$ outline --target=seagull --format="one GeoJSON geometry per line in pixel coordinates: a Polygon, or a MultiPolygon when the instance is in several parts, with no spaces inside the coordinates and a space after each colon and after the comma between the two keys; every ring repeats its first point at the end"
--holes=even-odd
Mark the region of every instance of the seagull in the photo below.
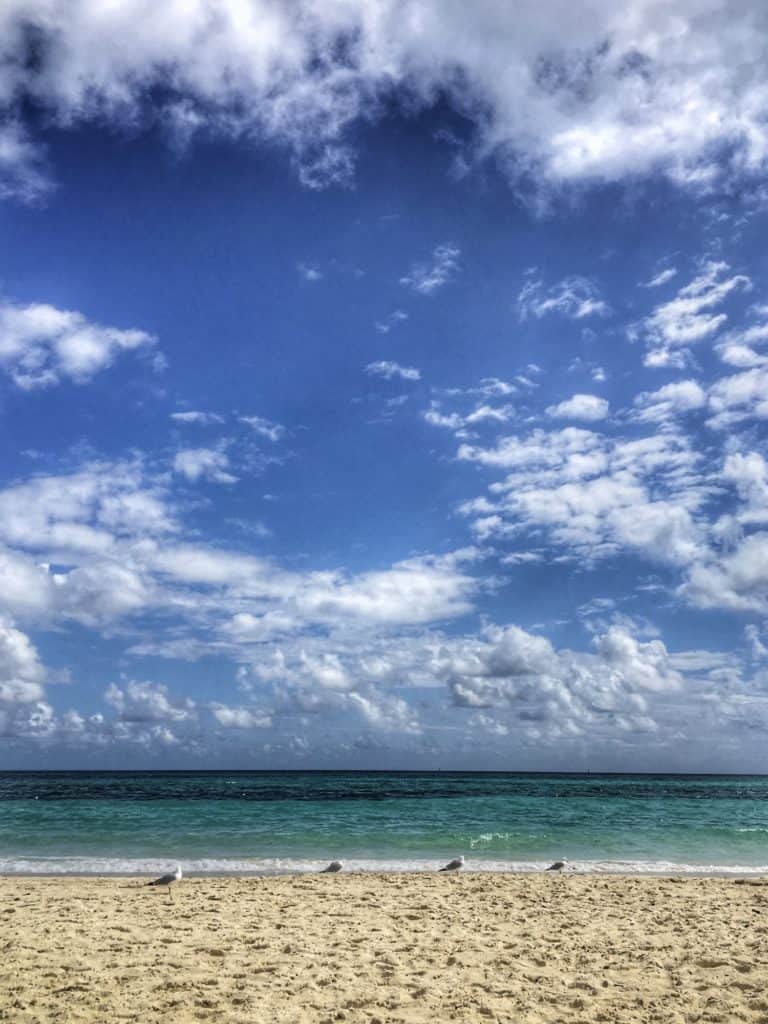
{"type": "Polygon", "coordinates": [[[322,869],[321,873],[336,873],[341,871],[343,867],[342,861],[334,860],[329,864],[326,868],[322,869]]]}
{"type": "Polygon", "coordinates": [[[557,860],[549,867],[545,871],[560,872],[566,867],[568,862],[565,860],[557,860]]]}
{"type": "Polygon", "coordinates": [[[147,886],[159,886],[168,888],[169,899],[172,903],[171,886],[182,879],[182,872],[181,867],[177,864],[175,871],[164,875],[147,883],[147,886]]]}
{"type": "Polygon", "coordinates": [[[463,867],[465,860],[464,856],[462,855],[457,858],[453,859],[443,867],[438,870],[440,871],[458,871],[463,867]]]}

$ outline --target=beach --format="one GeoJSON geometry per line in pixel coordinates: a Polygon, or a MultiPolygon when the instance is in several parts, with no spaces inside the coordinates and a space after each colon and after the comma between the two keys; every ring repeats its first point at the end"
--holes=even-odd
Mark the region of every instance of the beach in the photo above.
{"type": "Polygon", "coordinates": [[[768,882],[757,879],[467,873],[357,874],[185,879],[172,892],[146,887],[146,878],[0,878],[0,1021],[18,1024],[133,1021],[148,1024],[194,1022],[302,1024],[342,1021],[352,1024],[416,1024],[451,1021],[544,1024],[593,1022],[685,1024],[742,1021],[768,1022],[768,882]]]}

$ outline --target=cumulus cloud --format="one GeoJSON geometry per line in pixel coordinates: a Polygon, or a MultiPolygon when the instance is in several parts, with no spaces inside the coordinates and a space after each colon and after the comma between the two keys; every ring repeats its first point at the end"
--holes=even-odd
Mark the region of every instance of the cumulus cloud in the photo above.
{"type": "Polygon", "coordinates": [[[45,694],[43,685],[45,672],[35,648],[27,636],[5,620],[0,620],[0,737],[34,733],[50,715],[50,706],[44,701],[45,694]]]}
{"type": "Polygon", "coordinates": [[[645,0],[618,7],[607,0],[590,0],[587,11],[557,0],[549,5],[489,3],[479,12],[426,0],[385,0],[374,7],[303,0],[289,8],[259,0],[244,6],[233,0],[219,0],[213,17],[205,0],[170,7],[127,0],[105,12],[82,0],[11,0],[3,5],[0,27],[0,100],[5,108],[10,139],[5,156],[6,190],[39,192],[34,173],[37,155],[24,138],[12,135],[25,103],[32,102],[60,125],[105,118],[130,124],[161,123],[177,145],[199,132],[251,140],[268,139],[288,147],[301,180],[309,187],[349,181],[355,158],[348,141],[354,123],[384,115],[398,99],[409,110],[431,107],[439,97],[474,125],[474,153],[494,156],[511,177],[556,186],[563,183],[610,182],[661,172],[685,188],[711,189],[724,178],[756,176],[764,166],[768,147],[763,116],[766,76],[761,42],[766,32],[766,13],[759,3],[743,0],[726,7],[684,0],[671,10],[645,0]]]}
{"type": "Polygon", "coordinates": [[[463,570],[463,565],[474,560],[479,554],[473,547],[444,556],[421,556],[402,561],[385,570],[368,572],[353,578],[323,573],[312,574],[305,578],[296,597],[296,604],[301,615],[317,621],[336,620],[349,616],[370,623],[426,623],[459,616],[471,610],[470,598],[476,588],[476,581],[463,570]]]}
{"type": "Polygon", "coordinates": [[[657,725],[649,713],[648,694],[671,694],[680,688],[683,676],[673,668],[667,649],[658,639],[644,644],[625,629],[615,626],[595,639],[594,652],[575,652],[568,649],[556,650],[549,640],[514,626],[489,628],[484,638],[443,646],[436,655],[436,669],[443,675],[456,706],[477,709],[510,709],[518,720],[530,725],[537,734],[576,735],[588,729],[592,732],[608,720],[633,732],[655,731],[657,725]]]}
{"type": "MultiPolygon", "coordinates": [[[[139,460],[127,463],[91,463],[70,474],[37,477],[0,490],[0,609],[25,621],[53,624],[72,620],[101,630],[137,614],[173,616],[184,625],[186,639],[179,645],[180,657],[195,656],[208,643],[230,652],[278,636],[300,636],[321,627],[330,631],[345,622],[361,629],[416,625],[460,616],[471,610],[478,584],[470,568],[480,553],[467,548],[444,555],[418,555],[374,571],[352,574],[339,570],[297,572],[266,558],[189,539],[177,517],[172,494],[173,478],[139,460]],[[202,627],[208,638],[199,638],[202,627]]],[[[163,623],[157,622],[157,648],[165,646],[163,623]]],[[[202,471],[218,473],[221,467],[204,461],[202,471]]],[[[197,459],[185,467],[198,472],[197,459]]]]}
{"type": "Polygon", "coordinates": [[[346,704],[359,712],[367,724],[376,729],[395,732],[399,734],[419,734],[421,730],[416,710],[411,704],[399,697],[379,694],[375,697],[354,692],[347,695],[346,704]]]}
{"type": "Polygon", "coordinates": [[[716,380],[709,389],[709,407],[712,414],[707,423],[715,429],[723,429],[748,418],[755,418],[761,420],[768,418],[768,367],[759,367],[716,380]]]}
{"type": "Polygon", "coordinates": [[[706,609],[717,608],[740,612],[758,611],[764,613],[768,610],[768,534],[763,530],[768,521],[768,464],[759,452],[747,451],[728,454],[723,463],[721,478],[724,484],[736,491],[737,503],[728,503],[712,525],[710,546],[690,567],[679,589],[680,596],[694,606],[706,609]]]}
{"type": "Polygon", "coordinates": [[[162,536],[175,530],[176,524],[163,484],[147,475],[140,460],[120,462],[92,462],[71,473],[41,475],[0,490],[0,538],[10,545],[36,551],[43,551],[54,560],[66,562],[74,556],[109,553],[119,537],[162,536]]]}
{"type": "Polygon", "coordinates": [[[707,400],[706,393],[696,381],[689,379],[668,384],[653,392],[642,392],[634,400],[638,420],[649,422],[668,423],[680,414],[701,409],[706,406],[707,400]]]}
{"type": "Polygon", "coordinates": [[[735,513],[736,517],[741,524],[748,523],[752,524],[768,521],[768,466],[763,456],[757,451],[731,453],[725,458],[722,470],[722,479],[734,487],[742,504],[735,513]]]}
{"type": "Polygon", "coordinates": [[[365,372],[370,376],[376,376],[381,377],[386,380],[391,380],[395,378],[411,381],[417,381],[421,379],[420,371],[416,368],[402,366],[396,362],[385,360],[379,360],[368,364],[365,368],[365,372]]]}
{"type": "Polygon", "coordinates": [[[44,691],[42,685],[45,674],[36,650],[26,635],[6,622],[0,621],[0,704],[28,703],[42,699],[44,691]]]}
{"type": "Polygon", "coordinates": [[[463,416],[455,412],[445,414],[441,410],[440,403],[433,401],[428,409],[423,413],[425,421],[431,425],[446,428],[455,432],[460,437],[469,436],[468,429],[482,423],[498,424],[507,422],[514,417],[514,406],[507,404],[500,406],[491,405],[485,402],[479,404],[463,416]]]}
{"type": "Polygon", "coordinates": [[[744,538],[731,552],[699,562],[692,566],[687,579],[680,587],[680,594],[692,605],[705,609],[725,609],[742,612],[768,612],[768,533],[761,531],[744,538]]]}
{"type": "Polygon", "coordinates": [[[156,341],[149,333],[135,329],[123,330],[90,322],[80,313],[61,310],[46,304],[18,305],[0,302],[0,364],[18,387],[28,390],[56,385],[66,379],[79,384],[85,383],[98,373],[109,367],[120,353],[153,345],[156,341]]]}
{"type": "Polygon", "coordinates": [[[243,707],[233,707],[219,704],[212,706],[212,712],[217,722],[226,728],[243,729],[263,729],[270,728],[272,724],[272,717],[268,714],[243,707]]]}
{"type": "Polygon", "coordinates": [[[750,310],[753,317],[757,318],[758,322],[742,329],[729,331],[716,347],[718,354],[723,362],[728,365],[743,369],[765,365],[768,359],[765,355],[755,350],[768,342],[768,321],[766,317],[768,310],[765,306],[757,305],[750,310]]]}
{"type": "Polygon", "coordinates": [[[569,319],[580,320],[592,316],[607,316],[610,312],[610,307],[602,298],[596,285],[586,278],[578,276],[568,277],[548,288],[544,284],[532,271],[527,278],[518,296],[518,311],[521,322],[531,317],[538,319],[551,314],[556,314],[569,319]]]}
{"type": "Polygon", "coordinates": [[[637,440],[614,439],[582,428],[570,427],[557,431],[536,430],[524,437],[512,436],[500,438],[495,447],[460,444],[458,458],[507,471],[507,477],[491,486],[492,500],[468,501],[461,508],[483,536],[515,537],[527,530],[546,531],[550,541],[572,556],[591,561],[631,549],[655,561],[681,565],[693,559],[701,544],[701,530],[696,517],[709,492],[696,471],[701,460],[686,439],[670,433],[637,440]]]}
{"type": "Polygon", "coordinates": [[[609,414],[609,404],[607,400],[590,394],[575,394],[569,399],[547,408],[545,413],[552,418],[594,421],[605,419],[609,414]]]}
{"type": "Polygon", "coordinates": [[[122,685],[111,683],[104,695],[105,701],[116,709],[121,721],[132,723],[163,723],[184,721],[190,719],[195,714],[195,702],[188,698],[173,700],[169,698],[167,688],[163,685],[145,681],[129,681],[122,685]]]}
{"type": "Polygon", "coordinates": [[[174,471],[191,482],[205,481],[224,484],[231,484],[237,482],[238,478],[229,471],[230,465],[229,458],[223,451],[203,448],[184,449],[176,453],[173,462],[174,471]]]}

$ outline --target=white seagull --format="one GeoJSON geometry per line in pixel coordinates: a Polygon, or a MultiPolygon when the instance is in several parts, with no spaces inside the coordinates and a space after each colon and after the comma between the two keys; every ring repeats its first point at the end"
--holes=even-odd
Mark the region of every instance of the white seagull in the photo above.
{"type": "Polygon", "coordinates": [[[560,872],[566,867],[568,862],[565,860],[557,860],[549,867],[545,871],[560,872]]]}
{"type": "Polygon", "coordinates": [[[336,873],[341,871],[343,867],[342,861],[334,860],[329,864],[326,868],[322,869],[321,873],[336,873]]]}
{"type": "Polygon", "coordinates": [[[167,887],[170,901],[172,901],[171,886],[182,879],[182,872],[181,867],[177,864],[175,871],[164,875],[147,883],[147,886],[152,886],[167,887]]]}
{"type": "Polygon", "coordinates": [[[453,859],[443,867],[438,870],[440,871],[458,871],[463,867],[465,860],[464,856],[462,855],[457,858],[453,859]]]}

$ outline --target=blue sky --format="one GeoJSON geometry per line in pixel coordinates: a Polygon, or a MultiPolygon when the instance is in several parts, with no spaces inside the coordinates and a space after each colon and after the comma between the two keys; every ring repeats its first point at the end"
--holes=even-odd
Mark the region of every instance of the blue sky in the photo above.
{"type": "Polygon", "coordinates": [[[595,0],[580,19],[556,0],[513,11],[491,2],[471,13],[423,0],[352,5],[330,2],[152,5],[126,0],[106,8],[39,0],[4,5],[0,18],[0,414],[3,420],[0,518],[0,767],[305,767],[764,770],[768,704],[768,464],[768,290],[766,286],[765,14],[757,4],[680,3],[672,13],[640,0],[621,8],[595,0]]]}

